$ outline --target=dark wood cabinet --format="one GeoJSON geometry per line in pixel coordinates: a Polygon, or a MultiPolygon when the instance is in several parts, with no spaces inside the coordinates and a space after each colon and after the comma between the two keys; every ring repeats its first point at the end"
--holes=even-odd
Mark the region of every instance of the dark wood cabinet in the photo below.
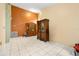
{"type": "Polygon", "coordinates": [[[27,23],[25,24],[26,28],[26,36],[35,36],[36,34],[36,24],[34,23],[27,23]]]}
{"type": "Polygon", "coordinates": [[[49,20],[47,19],[42,19],[44,20],[37,21],[37,31],[38,29],[37,35],[37,39],[39,39],[43,41],[49,41],[49,20]]]}

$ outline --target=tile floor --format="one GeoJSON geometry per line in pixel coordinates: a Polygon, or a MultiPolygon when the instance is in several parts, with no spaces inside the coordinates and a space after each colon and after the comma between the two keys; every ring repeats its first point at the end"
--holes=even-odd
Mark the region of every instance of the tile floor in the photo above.
{"type": "Polygon", "coordinates": [[[34,37],[16,37],[16,38],[11,38],[9,43],[6,44],[4,48],[0,48],[0,56],[73,56],[74,55],[73,52],[71,48],[69,48],[69,50],[65,49],[63,47],[65,47],[64,45],[60,45],[55,43],[45,42],[35,39],[38,37],[34,36],[34,37]],[[69,51],[70,50],[70,51],[69,51]],[[72,52],[71,51],[72,51],[72,52]]]}

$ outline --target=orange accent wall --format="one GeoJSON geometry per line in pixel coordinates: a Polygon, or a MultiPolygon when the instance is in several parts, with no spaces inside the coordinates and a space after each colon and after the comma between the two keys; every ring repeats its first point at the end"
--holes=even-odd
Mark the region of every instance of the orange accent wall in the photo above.
{"type": "Polygon", "coordinates": [[[32,12],[19,8],[12,5],[11,8],[11,14],[12,18],[11,23],[11,32],[18,32],[19,36],[23,36],[25,32],[26,29],[25,24],[26,23],[32,22],[36,22],[38,18],[38,14],[32,12]]]}

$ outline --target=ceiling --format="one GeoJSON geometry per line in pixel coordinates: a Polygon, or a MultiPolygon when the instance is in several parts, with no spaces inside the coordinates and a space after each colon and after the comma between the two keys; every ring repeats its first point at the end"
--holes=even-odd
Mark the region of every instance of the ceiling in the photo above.
{"type": "Polygon", "coordinates": [[[55,5],[55,3],[12,3],[12,5],[22,8],[28,10],[38,11],[51,5],[55,5]]]}

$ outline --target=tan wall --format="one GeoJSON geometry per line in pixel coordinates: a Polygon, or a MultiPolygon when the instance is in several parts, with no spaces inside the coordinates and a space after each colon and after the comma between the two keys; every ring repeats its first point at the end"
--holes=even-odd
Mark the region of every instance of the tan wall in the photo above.
{"type": "Polygon", "coordinates": [[[5,4],[0,4],[0,43],[2,43],[2,45],[0,45],[1,47],[3,45],[4,47],[5,39],[5,4]]]}
{"type": "Polygon", "coordinates": [[[48,18],[49,20],[49,31],[50,29],[49,33],[50,31],[50,36],[49,36],[51,41],[54,42],[52,41],[63,43],[67,45],[71,46],[76,43],[79,43],[79,4],[58,4],[51,6],[42,10],[41,18],[39,19],[48,18]]]}
{"type": "Polygon", "coordinates": [[[31,22],[37,22],[38,16],[38,14],[25,10],[14,6],[12,6],[11,9],[12,18],[11,23],[11,31],[14,32],[18,32],[19,36],[23,36],[26,30],[26,28],[25,24],[31,22]]]}

